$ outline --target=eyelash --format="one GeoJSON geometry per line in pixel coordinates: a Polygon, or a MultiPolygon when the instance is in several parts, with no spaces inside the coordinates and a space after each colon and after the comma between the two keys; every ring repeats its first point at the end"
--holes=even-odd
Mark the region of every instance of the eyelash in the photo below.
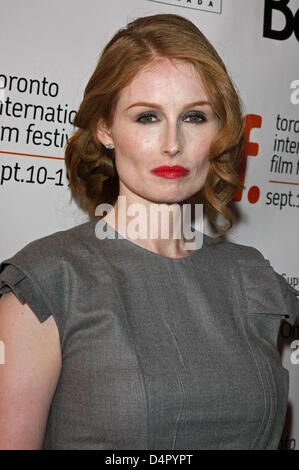
{"type": "MultiPolygon", "coordinates": [[[[148,113],[142,113],[136,120],[136,122],[138,122],[142,124],[149,124],[154,122],[156,121],[147,120],[143,121],[140,119],[151,117],[155,117],[156,119],[157,115],[156,114],[151,112],[146,112],[148,113]]],[[[203,113],[199,112],[194,112],[185,117],[188,117],[186,118],[193,117],[200,118],[200,120],[198,121],[187,121],[190,122],[193,124],[199,124],[206,121],[207,119],[205,115],[203,113]]]]}

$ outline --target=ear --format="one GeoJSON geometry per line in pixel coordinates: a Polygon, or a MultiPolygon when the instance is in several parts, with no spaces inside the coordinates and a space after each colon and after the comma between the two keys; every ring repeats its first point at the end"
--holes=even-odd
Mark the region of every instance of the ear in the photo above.
{"type": "Polygon", "coordinates": [[[105,146],[111,143],[114,147],[113,140],[111,133],[103,119],[102,118],[98,121],[95,132],[97,140],[103,145],[105,146]]]}

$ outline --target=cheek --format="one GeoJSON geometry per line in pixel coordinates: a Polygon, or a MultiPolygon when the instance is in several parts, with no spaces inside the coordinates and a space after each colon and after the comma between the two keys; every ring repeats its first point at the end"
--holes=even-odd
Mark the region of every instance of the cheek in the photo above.
{"type": "Polygon", "coordinates": [[[219,131],[215,123],[210,123],[210,125],[195,125],[186,126],[183,130],[185,143],[190,145],[193,149],[197,149],[200,153],[204,153],[208,152],[212,143],[215,139],[219,131]]]}
{"type": "Polygon", "coordinates": [[[204,137],[200,138],[195,138],[190,141],[191,145],[188,152],[195,163],[200,166],[205,166],[209,162],[210,148],[211,144],[211,140],[206,138],[207,137],[204,137]]]}
{"type": "Polygon", "coordinates": [[[136,147],[136,143],[133,135],[129,133],[124,131],[120,132],[114,133],[114,142],[117,155],[124,157],[127,155],[131,155],[134,150],[136,147]]]}
{"type": "Polygon", "coordinates": [[[158,143],[160,138],[161,133],[161,129],[157,126],[152,125],[148,124],[149,125],[141,125],[136,127],[132,133],[134,137],[135,142],[145,151],[149,151],[155,147],[158,143]]]}
{"type": "Polygon", "coordinates": [[[117,154],[124,160],[125,159],[138,162],[139,161],[144,161],[146,156],[152,155],[156,148],[158,144],[158,138],[157,133],[151,132],[145,132],[141,129],[138,128],[127,132],[125,130],[121,133],[118,133],[115,137],[115,145],[117,154]]]}

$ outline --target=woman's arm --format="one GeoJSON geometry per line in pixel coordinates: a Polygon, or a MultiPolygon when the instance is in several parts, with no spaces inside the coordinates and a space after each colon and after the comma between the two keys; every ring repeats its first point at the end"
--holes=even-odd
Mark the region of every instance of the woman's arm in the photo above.
{"type": "Polygon", "coordinates": [[[57,326],[53,316],[41,323],[28,305],[22,304],[13,292],[7,292],[0,297],[0,340],[4,343],[5,363],[0,365],[0,449],[4,450],[31,449],[37,450],[42,448],[49,410],[58,381],[62,365],[60,341],[57,326]]]}

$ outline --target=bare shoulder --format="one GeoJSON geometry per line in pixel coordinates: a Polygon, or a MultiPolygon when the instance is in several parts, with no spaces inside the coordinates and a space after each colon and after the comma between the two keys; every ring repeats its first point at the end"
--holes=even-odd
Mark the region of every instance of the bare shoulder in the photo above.
{"type": "Polygon", "coordinates": [[[0,393],[1,397],[0,406],[0,449],[38,449],[42,447],[45,429],[50,406],[58,383],[62,365],[62,358],[58,328],[53,316],[49,316],[44,322],[40,322],[27,303],[23,304],[11,290],[0,297],[0,338],[4,357],[0,365],[0,393]]]}
{"type": "MultiPolygon", "coordinates": [[[[2,294],[0,301],[0,312],[1,336],[5,333],[9,335],[10,342],[19,335],[18,342],[15,346],[19,345],[18,349],[23,347],[22,344],[28,342],[29,345],[34,346],[40,343],[44,346],[41,348],[42,356],[56,357],[61,359],[61,352],[59,334],[56,322],[52,314],[45,322],[40,321],[27,303],[22,303],[12,291],[2,294]]],[[[28,353],[33,348],[28,348],[28,353]]]]}

